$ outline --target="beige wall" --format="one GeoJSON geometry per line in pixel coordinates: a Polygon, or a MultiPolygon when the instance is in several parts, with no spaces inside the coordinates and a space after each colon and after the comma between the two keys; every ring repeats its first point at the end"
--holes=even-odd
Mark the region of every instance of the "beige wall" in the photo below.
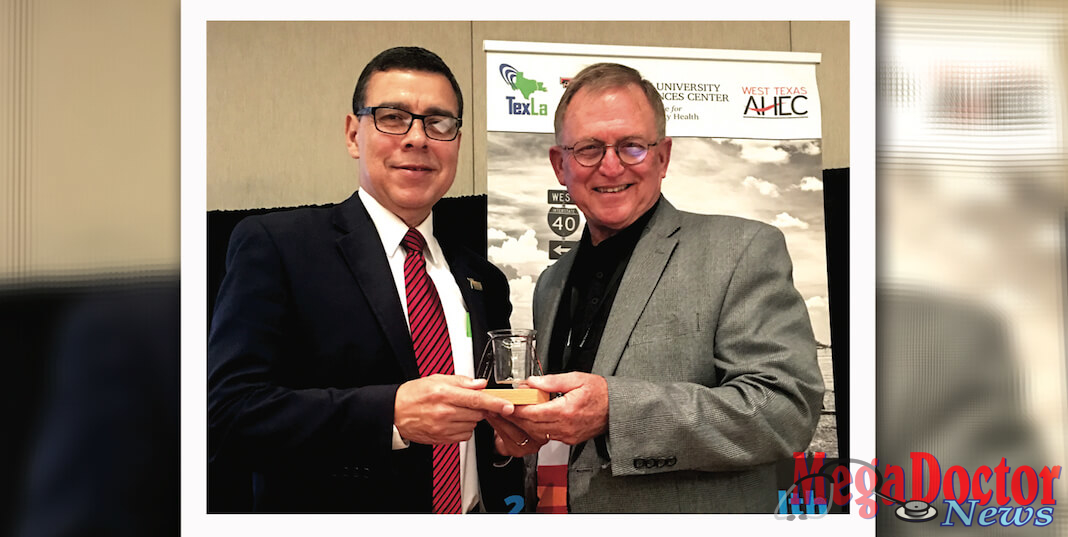
{"type": "Polygon", "coordinates": [[[177,266],[179,258],[179,95],[179,7],[177,1],[108,0],[89,2],[74,0],[10,0],[0,12],[0,103],[0,229],[0,280],[33,276],[177,266]]]}
{"type": "MultiPolygon", "coordinates": [[[[102,0],[89,3],[73,0],[10,0],[0,12],[0,103],[0,192],[0,281],[40,275],[177,266],[179,261],[180,155],[179,139],[180,53],[178,1],[102,0]]],[[[803,51],[823,53],[823,62],[817,69],[823,106],[824,166],[848,167],[848,23],[844,22],[476,22],[420,23],[396,22],[208,23],[208,76],[207,208],[230,209],[324,203],[345,199],[356,187],[355,166],[343,147],[343,122],[360,69],[376,52],[393,45],[422,45],[440,54],[456,73],[467,100],[460,167],[450,196],[485,192],[485,140],[474,133],[485,132],[483,39],[803,51]]]]}
{"type": "MultiPolygon", "coordinates": [[[[345,199],[357,188],[356,162],[349,157],[344,144],[344,118],[351,110],[352,91],[364,65],[377,53],[392,46],[417,45],[436,51],[452,69],[468,102],[471,94],[471,34],[469,22],[439,23],[382,22],[370,23],[326,22],[286,23],[280,22],[209,22],[207,29],[207,209],[234,209],[328,203],[345,199]]],[[[458,178],[452,193],[471,193],[471,143],[472,135],[462,137],[458,178]]],[[[464,122],[471,122],[472,106],[465,102],[464,122]]]]}
{"type": "Polygon", "coordinates": [[[211,22],[207,34],[208,72],[207,209],[233,209],[327,203],[345,199],[356,187],[356,164],[344,150],[343,126],[355,82],[364,64],[380,51],[391,46],[419,45],[439,53],[454,71],[466,99],[460,166],[450,196],[485,193],[486,185],[485,57],[482,51],[482,40],[504,40],[813,52],[823,53],[823,62],[816,68],[823,111],[824,168],[849,167],[849,22],[472,22],[426,23],[390,22],[211,22]]]}

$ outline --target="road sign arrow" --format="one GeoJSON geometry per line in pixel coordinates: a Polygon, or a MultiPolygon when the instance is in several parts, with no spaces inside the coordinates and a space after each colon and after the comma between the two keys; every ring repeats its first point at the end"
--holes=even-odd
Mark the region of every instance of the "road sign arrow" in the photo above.
{"type": "Polygon", "coordinates": [[[549,256],[550,260],[558,259],[562,256],[578,246],[578,241],[555,241],[549,240],[549,256]]]}

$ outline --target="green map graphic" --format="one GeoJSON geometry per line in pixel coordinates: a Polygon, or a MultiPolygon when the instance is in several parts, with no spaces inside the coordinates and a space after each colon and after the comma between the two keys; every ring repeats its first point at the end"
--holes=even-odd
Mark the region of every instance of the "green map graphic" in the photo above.
{"type": "Polygon", "coordinates": [[[522,72],[516,72],[515,80],[512,84],[513,89],[518,89],[522,94],[525,99],[529,99],[531,94],[537,91],[547,92],[547,90],[542,83],[535,80],[525,78],[522,72]]]}

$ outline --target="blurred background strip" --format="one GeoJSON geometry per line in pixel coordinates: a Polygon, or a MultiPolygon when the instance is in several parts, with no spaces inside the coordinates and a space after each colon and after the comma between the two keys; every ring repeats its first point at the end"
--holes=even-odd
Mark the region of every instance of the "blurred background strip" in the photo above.
{"type": "MultiPolygon", "coordinates": [[[[1066,21],[1064,2],[1002,0],[959,2],[879,1],[877,15],[877,197],[878,201],[877,318],[877,449],[881,464],[907,464],[910,450],[934,453],[944,468],[958,464],[971,471],[1006,457],[1012,465],[1052,466],[1066,463],[1065,258],[1066,171],[1065,162],[1066,21]]],[[[879,535],[932,535],[947,530],[934,524],[904,524],[890,517],[879,517],[879,535]]],[[[1043,528],[983,528],[998,534],[1068,535],[1068,514],[1056,509],[1053,523],[1043,528]]],[[[1055,498],[1064,498],[1068,492],[1063,479],[1056,483],[1055,498]]]]}
{"type": "Polygon", "coordinates": [[[179,251],[179,1],[1,0],[0,7],[0,355],[3,359],[5,388],[0,393],[5,416],[0,455],[0,535],[47,536],[102,535],[179,535],[178,453],[179,251]]]}

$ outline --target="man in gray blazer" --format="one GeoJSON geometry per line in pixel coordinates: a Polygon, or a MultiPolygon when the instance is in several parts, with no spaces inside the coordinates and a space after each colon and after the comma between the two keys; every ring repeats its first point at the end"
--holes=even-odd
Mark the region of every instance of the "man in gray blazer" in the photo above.
{"type": "Polygon", "coordinates": [[[678,211],[659,192],[670,159],[671,139],[665,136],[666,117],[659,93],[636,70],[617,64],[595,64],[578,73],[562,96],[555,120],[557,145],[549,151],[554,171],[588,221],[579,245],[540,275],[534,294],[534,315],[543,357],[551,374],[530,379],[530,386],[564,395],[544,404],[519,407],[509,418],[493,418],[498,451],[515,456],[534,454],[549,438],[571,445],[567,476],[567,507],[570,512],[773,512],[777,501],[775,463],[805,450],[813,435],[821,409],[823,382],[816,358],[815,342],[805,304],[792,282],[792,264],[781,232],[769,225],[734,217],[700,215],[678,211]]]}

